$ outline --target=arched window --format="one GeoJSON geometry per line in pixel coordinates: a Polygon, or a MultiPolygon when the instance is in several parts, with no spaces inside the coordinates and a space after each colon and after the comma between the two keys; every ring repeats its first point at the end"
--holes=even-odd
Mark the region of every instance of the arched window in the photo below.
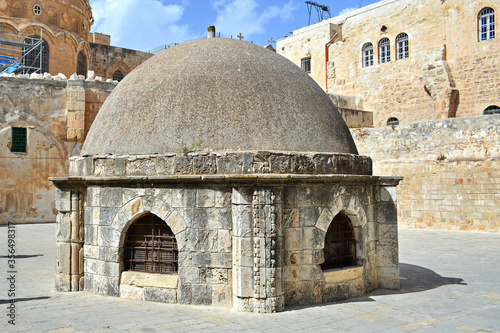
{"type": "Polygon", "coordinates": [[[390,62],[390,41],[388,38],[384,38],[380,40],[379,45],[379,63],[385,63],[390,62]]]}
{"type": "Polygon", "coordinates": [[[387,122],[387,126],[395,126],[399,125],[399,121],[398,118],[392,117],[390,118],[389,118],[387,122]]]}
{"type": "Polygon", "coordinates": [[[396,37],[396,41],[397,57],[398,60],[408,58],[409,56],[409,39],[407,34],[405,33],[401,33],[396,37]]]}
{"type": "Polygon", "coordinates": [[[25,38],[24,43],[28,45],[23,48],[23,64],[25,68],[23,71],[26,74],[30,74],[35,72],[42,74],[49,71],[49,49],[48,45],[43,38],[40,44],[40,39],[37,35],[25,38]]]}
{"type": "Polygon", "coordinates": [[[149,214],[140,218],[130,226],[127,232],[124,247],[124,270],[160,273],[178,273],[178,252],[176,240],[172,231],[165,222],[154,214],[149,214]]]}
{"type": "Polygon", "coordinates": [[[333,219],[329,227],[325,237],[324,256],[324,261],[321,267],[324,270],[335,268],[339,268],[356,265],[356,254],[355,237],[351,221],[344,212],[339,212],[333,219]]]}
{"type": "Polygon", "coordinates": [[[124,75],[123,74],[120,70],[116,70],[113,74],[113,80],[115,80],[119,82],[123,79],[124,75]]]}
{"type": "Polygon", "coordinates": [[[77,75],[81,75],[86,76],[87,72],[87,59],[84,53],[83,52],[79,52],[78,54],[77,63],[77,75]]]}
{"type": "Polygon", "coordinates": [[[483,115],[487,115],[500,114],[500,107],[495,105],[493,105],[488,107],[483,111],[483,115]]]}
{"type": "Polygon", "coordinates": [[[374,62],[373,59],[373,46],[371,43],[367,43],[363,45],[362,50],[363,63],[363,67],[368,67],[373,66],[374,62]]]}
{"type": "Polygon", "coordinates": [[[484,8],[479,12],[478,19],[478,41],[484,41],[495,38],[495,23],[494,10],[491,8],[484,8]]]}
{"type": "Polygon", "coordinates": [[[77,19],[75,18],[73,18],[71,22],[71,30],[77,33],[79,32],[79,23],[77,19]]]}
{"type": "Polygon", "coordinates": [[[19,2],[15,2],[12,6],[11,15],[12,17],[23,18],[24,18],[24,9],[23,5],[19,2]]]}

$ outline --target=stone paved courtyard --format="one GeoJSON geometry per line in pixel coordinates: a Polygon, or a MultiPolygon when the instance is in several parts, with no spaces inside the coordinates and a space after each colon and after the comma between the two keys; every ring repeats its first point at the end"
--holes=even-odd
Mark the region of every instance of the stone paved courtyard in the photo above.
{"type": "Polygon", "coordinates": [[[230,309],[213,307],[172,305],[150,302],[142,302],[112,297],[98,296],[82,292],[64,293],[54,291],[55,225],[51,224],[16,225],[16,281],[15,326],[8,324],[8,298],[7,226],[0,226],[0,264],[2,275],[0,286],[0,332],[232,332],[236,331],[249,332],[455,332],[500,332],[500,234],[400,229],[401,291],[380,290],[348,301],[309,307],[288,307],[283,313],[271,314],[238,313],[230,309]]]}

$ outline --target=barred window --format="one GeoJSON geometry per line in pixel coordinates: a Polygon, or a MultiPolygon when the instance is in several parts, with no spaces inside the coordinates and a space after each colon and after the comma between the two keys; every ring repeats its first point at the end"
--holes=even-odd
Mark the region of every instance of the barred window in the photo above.
{"type": "Polygon", "coordinates": [[[309,57],[307,58],[301,59],[301,68],[307,73],[311,73],[311,58],[309,57]]]}
{"type": "Polygon", "coordinates": [[[479,41],[484,41],[495,38],[495,19],[494,10],[491,8],[485,8],[480,11],[478,18],[478,32],[479,36],[478,37],[479,41]]]}
{"type": "Polygon", "coordinates": [[[178,252],[176,240],[172,231],[165,222],[154,214],[149,214],[144,216],[131,225],[127,232],[124,247],[124,270],[159,273],[178,273],[178,252]]]}
{"type": "Polygon", "coordinates": [[[400,33],[396,38],[397,58],[398,60],[402,59],[409,58],[409,39],[407,34],[405,33],[400,33]]]}
{"type": "Polygon", "coordinates": [[[500,114],[500,107],[495,105],[493,105],[488,107],[483,111],[483,115],[489,115],[500,114]]]}
{"type": "Polygon", "coordinates": [[[387,38],[383,38],[379,43],[379,61],[381,64],[384,63],[390,62],[390,40],[387,38]]]}
{"type": "Polygon", "coordinates": [[[371,43],[367,43],[362,47],[363,67],[368,67],[373,66],[374,63],[373,58],[373,46],[371,43]]]}
{"type": "Polygon", "coordinates": [[[324,256],[324,263],[320,265],[323,270],[352,266],[356,264],[356,251],[354,231],[350,220],[344,212],[339,212],[333,219],[329,227],[325,237],[324,256]]]}
{"type": "Polygon", "coordinates": [[[113,74],[113,80],[115,80],[119,82],[124,78],[124,77],[123,73],[119,70],[116,70],[113,74]]]}
{"type": "Polygon", "coordinates": [[[23,127],[12,127],[11,149],[11,152],[24,153],[28,152],[27,151],[27,129],[23,127]]]}

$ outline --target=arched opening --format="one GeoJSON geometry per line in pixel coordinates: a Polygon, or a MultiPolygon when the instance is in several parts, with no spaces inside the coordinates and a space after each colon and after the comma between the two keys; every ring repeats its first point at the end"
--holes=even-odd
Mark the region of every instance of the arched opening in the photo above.
{"type": "Polygon", "coordinates": [[[396,44],[397,59],[399,60],[409,58],[409,38],[407,34],[405,33],[400,33],[396,38],[396,44]]]}
{"type": "Polygon", "coordinates": [[[79,32],[79,23],[77,19],[75,18],[73,18],[71,22],[71,30],[77,33],[79,32]]]}
{"type": "Polygon", "coordinates": [[[119,82],[123,79],[124,75],[123,74],[120,70],[116,70],[113,74],[113,80],[115,80],[119,82]]]}
{"type": "Polygon", "coordinates": [[[178,252],[176,239],[171,229],[164,221],[154,214],[147,214],[136,221],[130,226],[126,234],[123,251],[124,271],[132,271],[156,273],[170,274],[174,274],[178,272],[178,252]]]}
{"type": "Polygon", "coordinates": [[[379,63],[385,63],[390,62],[391,58],[390,49],[390,41],[388,38],[384,38],[380,40],[379,45],[379,63]]]}
{"type": "Polygon", "coordinates": [[[87,59],[84,53],[83,52],[79,52],[78,54],[77,63],[77,75],[81,75],[86,76],[87,72],[87,59]]]}
{"type": "Polygon", "coordinates": [[[333,218],[325,237],[325,243],[323,251],[324,253],[324,261],[321,265],[322,270],[352,266],[356,265],[356,255],[355,236],[351,221],[345,213],[341,211],[333,218]]]}
{"type": "Polygon", "coordinates": [[[363,45],[362,50],[362,59],[363,67],[368,67],[373,66],[374,62],[373,57],[373,46],[371,43],[367,43],[363,45]]]}
{"type": "Polygon", "coordinates": [[[481,10],[478,15],[478,41],[484,41],[496,38],[495,37],[495,11],[491,8],[488,7],[481,10]]]}
{"type": "Polygon", "coordinates": [[[41,73],[49,72],[49,49],[48,45],[46,41],[42,39],[42,41],[39,45],[35,45],[40,42],[40,37],[36,36],[32,36],[25,38],[24,43],[28,45],[23,49],[23,64],[26,69],[23,70],[24,74],[38,73],[43,74],[41,73]]]}
{"type": "Polygon", "coordinates": [[[51,10],[48,11],[48,23],[55,25],[59,24],[58,23],[57,11],[51,9],[51,10]]]}
{"type": "Polygon", "coordinates": [[[11,16],[14,17],[20,18],[24,18],[24,9],[23,5],[19,2],[15,2],[12,6],[11,12],[11,16]]]}
{"type": "Polygon", "coordinates": [[[387,126],[395,126],[399,125],[399,121],[398,118],[392,117],[390,117],[387,121],[387,126]]]}
{"type": "Polygon", "coordinates": [[[492,106],[488,106],[483,112],[483,115],[489,115],[500,114],[500,107],[496,105],[490,105],[492,106]]]}

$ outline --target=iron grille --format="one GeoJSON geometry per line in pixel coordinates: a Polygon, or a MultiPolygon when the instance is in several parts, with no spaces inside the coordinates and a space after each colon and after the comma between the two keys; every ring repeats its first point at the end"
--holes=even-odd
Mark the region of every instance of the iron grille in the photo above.
{"type": "Polygon", "coordinates": [[[113,74],[113,80],[115,80],[119,82],[124,78],[123,74],[120,70],[116,70],[113,74]]]}
{"type": "Polygon", "coordinates": [[[323,270],[334,268],[339,268],[348,266],[352,266],[356,264],[355,241],[353,229],[349,219],[343,212],[340,212],[332,221],[329,227],[325,238],[324,257],[324,262],[321,266],[323,270]]]}
{"type": "Polygon", "coordinates": [[[12,135],[11,148],[11,152],[26,153],[27,151],[27,129],[22,127],[12,127],[12,135]]]}
{"type": "Polygon", "coordinates": [[[150,214],[143,217],[131,225],[127,233],[124,249],[124,266],[125,270],[171,274],[178,272],[178,252],[176,240],[171,230],[165,222],[153,214],[150,214]]]}

